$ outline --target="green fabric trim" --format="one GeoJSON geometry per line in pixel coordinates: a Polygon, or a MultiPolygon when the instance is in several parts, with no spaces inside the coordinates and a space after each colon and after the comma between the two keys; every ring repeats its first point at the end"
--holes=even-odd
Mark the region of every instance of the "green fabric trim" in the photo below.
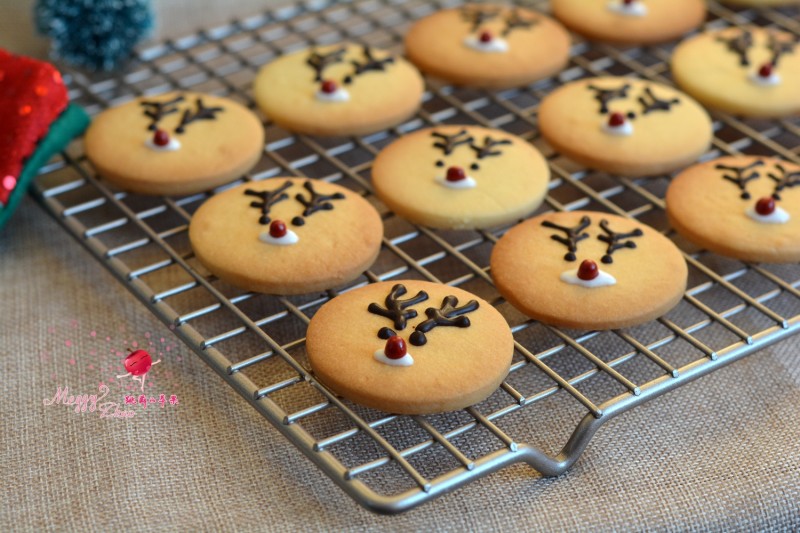
{"type": "Polygon", "coordinates": [[[9,197],[8,203],[4,206],[0,206],[0,229],[5,224],[24,195],[33,179],[38,173],[39,169],[57,153],[63,150],[73,138],[83,133],[90,123],[89,115],[79,106],[70,104],[52,124],[45,138],[40,141],[35,151],[26,162],[18,178],[17,185],[9,197]]]}

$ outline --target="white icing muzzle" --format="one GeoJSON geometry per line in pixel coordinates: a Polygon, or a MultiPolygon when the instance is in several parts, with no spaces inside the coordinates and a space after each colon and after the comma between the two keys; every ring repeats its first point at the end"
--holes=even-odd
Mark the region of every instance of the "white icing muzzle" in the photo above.
{"type": "Polygon", "coordinates": [[[606,120],[602,124],[602,130],[607,133],[611,135],[618,136],[628,136],[632,135],[634,130],[632,122],[629,120],[625,120],[621,125],[617,126],[611,126],[606,120]]]}
{"type": "Polygon", "coordinates": [[[374,358],[378,361],[385,364],[393,366],[410,366],[414,364],[414,361],[410,353],[406,353],[402,358],[396,359],[391,359],[386,356],[384,351],[385,350],[381,349],[374,352],[374,358]]]}
{"type": "Polygon", "coordinates": [[[283,236],[279,238],[273,237],[268,231],[262,232],[259,236],[259,240],[265,243],[275,245],[284,246],[288,245],[292,245],[298,242],[299,238],[296,233],[291,230],[287,228],[287,233],[283,236]]]}
{"type": "Polygon", "coordinates": [[[463,44],[477,51],[488,53],[500,53],[507,52],[509,47],[507,41],[499,37],[493,37],[489,42],[482,42],[478,36],[470,35],[464,38],[463,44]]]}
{"type": "Polygon", "coordinates": [[[629,4],[625,4],[622,0],[612,0],[607,3],[607,9],[623,16],[636,17],[642,17],[647,15],[648,11],[646,5],[639,1],[635,0],[629,4]]]}
{"type": "Polygon", "coordinates": [[[167,145],[163,146],[159,146],[154,143],[152,138],[148,138],[145,142],[145,145],[149,148],[155,151],[178,151],[181,147],[181,143],[174,137],[170,137],[167,145]]]}
{"type": "Polygon", "coordinates": [[[748,206],[745,211],[745,214],[750,218],[760,223],[771,224],[784,224],[790,220],[790,215],[783,209],[779,206],[776,205],[774,211],[768,215],[762,215],[758,213],[753,206],[748,206]]]}
{"type": "Polygon", "coordinates": [[[588,288],[593,288],[614,285],[616,284],[616,279],[610,274],[598,269],[598,275],[594,279],[588,280],[584,280],[578,277],[578,269],[566,271],[560,275],[560,279],[565,282],[570,284],[577,285],[588,288]]]}
{"type": "Polygon", "coordinates": [[[456,189],[465,189],[472,188],[476,187],[477,183],[471,176],[468,175],[463,179],[455,181],[448,181],[445,176],[437,176],[435,179],[436,182],[445,187],[456,189]]]}
{"type": "Polygon", "coordinates": [[[315,94],[316,99],[320,101],[327,102],[345,102],[350,100],[350,96],[348,91],[342,87],[338,87],[334,92],[330,93],[326,93],[320,90],[318,90],[315,94]]]}
{"type": "Polygon", "coordinates": [[[768,77],[764,77],[760,76],[758,72],[751,73],[748,77],[750,81],[754,84],[761,86],[775,86],[781,84],[781,77],[777,72],[773,71],[768,77]]]}

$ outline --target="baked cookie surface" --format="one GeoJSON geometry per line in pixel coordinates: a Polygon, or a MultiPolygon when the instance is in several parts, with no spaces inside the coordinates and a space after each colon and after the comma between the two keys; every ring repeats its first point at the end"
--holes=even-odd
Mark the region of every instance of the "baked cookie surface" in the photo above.
{"type": "Polygon", "coordinates": [[[400,57],[373,47],[351,44],[339,44],[298,51],[279,58],[261,68],[254,82],[254,97],[261,110],[277,124],[291,131],[324,136],[368,134],[396,125],[414,114],[420,105],[424,89],[424,82],[415,67],[400,57]]]}
{"type": "Polygon", "coordinates": [[[275,294],[302,294],[336,287],[356,278],[373,263],[380,250],[383,228],[379,214],[364,198],[343,187],[322,181],[296,178],[272,178],[262,181],[246,183],[214,196],[201,205],[190,220],[189,237],[197,259],[210,271],[224,281],[247,290],[275,294]]]}
{"type": "Polygon", "coordinates": [[[554,16],[566,26],[589,39],[627,45],[654,44],[672,40],[699,26],[705,20],[706,8],[704,0],[635,0],[627,2],[623,0],[552,0],[551,4],[554,16]]]}
{"type": "Polygon", "coordinates": [[[552,325],[591,330],[613,329],[632,326],[652,320],[667,312],[678,303],[685,291],[688,272],[684,258],[674,244],[655,229],[632,220],[600,212],[576,211],[544,214],[519,224],[507,232],[496,245],[491,255],[491,272],[497,288],[508,301],[526,315],[552,325]]]}
{"type": "Polygon", "coordinates": [[[794,35],[773,29],[749,26],[742,28],[736,27],[703,33],[683,42],[675,49],[671,62],[671,67],[675,80],[681,88],[704,104],[727,112],[751,117],[774,118],[800,113],[800,48],[794,35]]]}
{"type": "Polygon", "coordinates": [[[400,216],[419,224],[436,228],[467,229],[487,228],[521,219],[540,205],[547,191],[549,171],[546,161],[537,149],[523,139],[499,130],[470,126],[454,126],[448,125],[420,130],[404,136],[382,150],[373,163],[372,178],[376,193],[383,202],[400,216]]]}
{"type": "Polygon", "coordinates": [[[497,389],[508,372],[513,354],[513,337],[506,321],[490,304],[466,291],[454,287],[416,280],[377,283],[339,295],[321,307],[313,317],[308,327],[306,343],[310,365],[318,379],[335,392],[359,404],[389,412],[404,414],[425,414],[459,409],[481,401],[497,389]]]}
{"type": "Polygon", "coordinates": [[[665,85],[640,79],[621,77],[600,77],[577,80],[555,90],[543,99],[539,109],[539,126],[544,139],[561,153],[591,168],[633,177],[662,174],[682,168],[694,162],[709,148],[713,134],[711,121],[706,111],[690,97],[665,85]]]}
{"type": "Polygon", "coordinates": [[[257,163],[264,147],[264,133],[260,120],[245,107],[229,99],[193,92],[173,92],[156,96],[142,97],[102,112],[94,119],[85,136],[86,155],[103,178],[126,190],[144,194],[190,194],[207,190],[239,178],[257,163]]]}
{"type": "Polygon", "coordinates": [[[800,261],[800,166],[774,158],[747,156],[732,156],[717,159],[692,166],[681,173],[671,183],[666,195],[667,213],[674,228],[692,242],[717,253],[747,261],[782,263],[800,261]]]}
{"type": "Polygon", "coordinates": [[[469,5],[437,12],[414,23],[406,34],[405,47],[408,58],[424,72],[456,84],[482,88],[500,89],[524,85],[555,74],[565,67],[568,59],[570,46],[569,34],[560,24],[545,16],[532,10],[494,5],[469,5]]]}

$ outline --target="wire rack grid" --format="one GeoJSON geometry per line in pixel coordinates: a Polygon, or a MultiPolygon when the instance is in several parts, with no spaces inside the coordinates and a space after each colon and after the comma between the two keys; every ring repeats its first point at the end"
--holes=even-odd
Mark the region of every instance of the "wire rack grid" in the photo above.
{"type": "MultiPolygon", "coordinates": [[[[147,197],[118,191],[94,175],[79,141],[41,172],[34,193],[50,213],[182,340],[327,475],[359,503],[376,512],[393,513],[409,509],[479,477],[521,461],[545,476],[559,475],[575,463],[598,428],[612,417],[800,330],[800,265],[754,265],[726,259],[693,247],[668,228],[662,199],[670,176],[634,180],[617,178],[577,166],[553,151],[537,135],[536,112],[541,98],[559,84],[581,77],[604,74],[633,75],[670,83],[667,61],[673,46],[621,48],[586,43],[575,37],[570,66],[557,77],[515,90],[488,92],[428,83],[422,109],[414,118],[396,128],[365,137],[322,139],[292,134],[265,120],[267,142],[259,165],[239,182],[289,175],[334,181],[364,195],[381,213],[386,227],[381,254],[372,268],[348,286],[313,295],[281,297],[243,292],[212,277],[194,258],[186,235],[191,214],[212,192],[182,197],[147,197]],[[503,301],[493,286],[487,267],[492,246],[508,227],[487,231],[442,231],[414,226],[390,213],[372,194],[369,164],[380,149],[404,133],[438,123],[471,123],[500,128],[528,139],[547,156],[553,176],[546,203],[537,211],[593,209],[635,218],[662,230],[683,249],[690,268],[690,286],[678,308],[656,321],[633,329],[602,332],[566,331],[529,320],[503,301]],[[308,369],[304,345],[305,328],[316,310],[336,294],[376,281],[411,277],[463,287],[491,302],[507,319],[515,336],[515,353],[508,377],[499,390],[482,403],[457,412],[431,416],[397,416],[366,409],[335,396],[318,383],[308,369]]],[[[92,114],[140,95],[186,88],[228,96],[255,109],[249,87],[258,68],[275,57],[306,46],[350,39],[400,52],[403,32],[413,20],[459,1],[356,0],[348,3],[323,0],[281,8],[146,49],[122,74],[104,77],[66,71],[70,97],[92,114]]],[[[739,153],[776,155],[798,162],[800,152],[800,120],[746,121],[715,112],[713,147],[703,158],[739,153]]],[[[800,25],[789,10],[730,10],[711,2],[708,27],[753,23],[778,27],[799,35],[800,25]]],[[[547,12],[545,1],[529,1],[522,4],[547,12]]]]}

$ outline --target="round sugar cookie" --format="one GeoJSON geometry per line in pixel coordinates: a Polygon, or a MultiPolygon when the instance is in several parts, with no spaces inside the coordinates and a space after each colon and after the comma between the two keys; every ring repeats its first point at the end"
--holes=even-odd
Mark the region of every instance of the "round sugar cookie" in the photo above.
{"type": "Polygon", "coordinates": [[[345,43],[302,50],[281,57],[262,67],[254,81],[254,97],[261,110],[278,125],[295,132],[324,136],[369,134],[398,124],[412,116],[420,106],[425,84],[415,67],[400,57],[370,46],[345,43]]]}
{"type": "Polygon", "coordinates": [[[775,118],[800,113],[800,49],[796,38],[791,34],[776,30],[749,26],[744,28],[734,27],[703,33],[683,42],[675,49],[671,62],[671,68],[676,82],[684,90],[705,105],[727,112],[748,117],[775,118]]]}
{"type": "Polygon", "coordinates": [[[570,29],[590,39],[625,45],[644,45],[660,43],[676,39],[685,33],[700,26],[705,19],[706,9],[704,0],[593,0],[552,0],[551,4],[554,16],[570,29]]]}
{"type": "Polygon", "coordinates": [[[548,324],[587,330],[605,330],[632,326],[652,320],[666,313],[678,303],[685,291],[688,272],[683,255],[671,241],[653,228],[632,220],[600,212],[576,211],[549,213],[535,217],[514,227],[498,241],[491,255],[491,272],[497,288],[508,301],[526,315],[548,324]]]}
{"type": "Polygon", "coordinates": [[[189,225],[189,237],[196,257],[208,270],[224,281],[247,290],[275,294],[303,294],[333,288],[355,279],[374,262],[380,250],[383,228],[379,214],[364,198],[346,188],[322,181],[297,178],[272,178],[267,180],[246,183],[209,198],[194,214],[189,225]]]}
{"type": "Polygon", "coordinates": [[[712,123],[706,111],[690,97],[668,86],[645,80],[622,77],[599,77],[577,80],[560,87],[544,98],[539,109],[539,124],[542,135],[557,151],[591,168],[633,177],[663,174],[682,168],[696,161],[709,147],[713,136],[712,123]]]}
{"type": "Polygon", "coordinates": [[[308,325],[306,344],[310,365],[318,379],[337,394],[368,407],[399,414],[427,414],[455,410],[480,402],[494,392],[508,373],[514,349],[512,334],[503,316],[486,301],[459,288],[424,281],[407,280],[377,283],[339,295],[321,307],[308,325]]]}
{"type": "Polygon", "coordinates": [[[674,228],[692,242],[719,254],[747,261],[758,262],[785,263],[800,261],[800,166],[775,158],[748,156],[729,156],[695,165],[682,172],[672,181],[666,195],[667,213],[674,228]]]}
{"type": "Polygon", "coordinates": [[[525,85],[557,73],[567,65],[570,46],[570,35],[561,25],[548,17],[528,9],[495,5],[468,4],[464,6],[437,12],[414,23],[405,36],[405,47],[408,58],[424,72],[456,84],[481,88],[501,89],[525,85]]]}
{"type": "Polygon", "coordinates": [[[101,177],[123,189],[143,194],[166,195],[191,194],[208,190],[239,178],[257,163],[264,148],[264,133],[260,120],[248,109],[232,100],[211,95],[182,91],[153,96],[141,97],[116,107],[103,111],[93,121],[85,135],[86,154],[101,177]]]}
{"type": "Polygon", "coordinates": [[[470,126],[457,126],[447,125],[420,130],[402,137],[383,149],[373,163],[372,178],[376,193],[383,202],[397,214],[413,222],[430,227],[456,229],[482,229],[516,221],[535,210],[541,203],[547,191],[549,171],[546,161],[536,148],[521,138],[499,130],[470,126]]]}

